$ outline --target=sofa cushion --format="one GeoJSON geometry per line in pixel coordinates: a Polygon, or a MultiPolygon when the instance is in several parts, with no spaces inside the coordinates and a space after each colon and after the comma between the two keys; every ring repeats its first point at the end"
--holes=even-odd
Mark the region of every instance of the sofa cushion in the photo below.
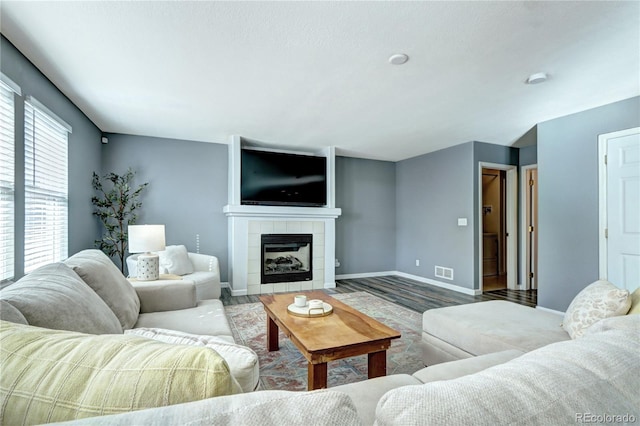
{"type": "Polygon", "coordinates": [[[428,310],[423,315],[423,329],[425,333],[450,344],[472,355],[478,355],[514,349],[526,352],[556,342],[569,339],[568,335],[561,327],[562,317],[556,314],[505,301],[490,301],[428,310]]]}
{"type": "Polygon", "coordinates": [[[19,310],[9,303],[4,300],[0,300],[0,320],[7,321],[20,324],[28,324],[28,322],[19,310]]]}
{"type": "Polygon", "coordinates": [[[137,328],[139,329],[127,330],[125,333],[141,336],[172,344],[182,344],[198,346],[205,346],[214,349],[217,353],[223,357],[229,366],[231,373],[238,382],[244,392],[250,392],[255,390],[258,384],[259,378],[259,362],[257,354],[250,348],[232,343],[215,336],[198,335],[171,330],[156,328],[137,328]]]}
{"type": "Polygon", "coordinates": [[[375,409],[377,404],[381,397],[389,391],[403,386],[418,385],[422,383],[419,380],[408,374],[391,374],[393,375],[379,377],[358,382],[350,383],[330,388],[333,391],[342,392],[349,396],[353,402],[358,412],[360,418],[365,425],[372,425],[375,420],[375,409]]]}
{"type": "Polygon", "coordinates": [[[105,417],[97,417],[66,423],[74,425],[100,425],[119,426],[142,425],[226,425],[259,426],[276,425],[351,426],[362,425],[355,408],[349,397],[343,393],[330,390],[319,390],[312,392],[266,391],[247,393],[240,395],[226,396],[150,410],[145,410],[105,417]]]}
{"type": "Polygon", "coordinates": [[[640,315],[624,315],[604,319],[597,322],[587,329],[583,335],[584,336],[605,331],[616,329],[622,329],[640,330],[640,315]]]}
{"type": "Polygon", "coordinates": [[[75,271],[105,302],[118,318],[123,329],[132,328],[136,321],[140,310],[140,302],[136,292],[126,278],[110,259],[100,250],[91,249],[82,251],[67,259],[64,263],[75,271]]]}
{"type": "Polygon", "coordinates": [[[426,367],[414,373],[413,377],[417,379],[422,383],[427,383],[442,380],[448,380],[476,373],[486,369],[509,361],[522,355],[524,352],[514,349],[505,351],[497,352],[454,361],[446,362],[426,367]]]}
{"type": "Polygon", "coordinates": [[[624,315],[628,312],[631,305],[631,301],[628,290],[619,289],[611,283],[605,280],[599,280],[586,287],[575,296],[568,308],[565,314],[563,322],[563,329],[573,338],[581,337],[590,326],[602,319],[620,315],[624,315]]]}
{"type": "Polygon", "coordinates": [[[225,313],[224,307],[221,301],[217,299],[198,301],[197,307],[172,311],[146,313],[140,314],[135,328],[158,328],[174,330],[199,335],[215,336],[234,344],[232,331],[225,313]]]}
{"type": "Polygon", "coordinates": [[[96,334],[122,333],[122,328],[116,316],[101,298],[69,267],[62,263],[53,263],[41,267],[0,291],[0,298],[18,309],[30,325],[55,329],[75,331],[96,334]]]}
{"type": "Polygon", "coordinates": [[[135,336],[121,335],[94,335],[46,329],[1,321],[0,326],[0,358],[2,373],[0,377],[0,394],[3,401],[1,417],[4,424],[36,424],[118,413],[197,400],[234,393],[237,389],[226,363],[216,352],[208,348],[168,344],[135,336]]]}
{"type": "Polygon", "coordinates": [[[192,273],[184,276],[184,279],[193,282],[196,288],[196,294],[197,300],[215,299],[220,297],[220,286],[217,273],[202,271],[196,271],[192,273]]]}
{"type": "Polygon", "coordinates": [[[140,300],[140,313],[160,312],[178,310],[192,308],[197,305],[196,290],[195,286],[192,282],[185,280],[172,280],[138,281],[132,278],[132,284],[140,300]]]}
{"type": "Polygon", "coordinates": [[[193,266],[188,256],[187,248],[183,245],[174,245],[170,246],[166,246],[165,250],[158,252],[160,265],[160,269],[163,273],[181,275],[189,274],[194,272],[193,266]]]}
{"type": "Polygon", "coordinates": [[[580,423],[579,415],[594,414],[629,414],[637,416],[640,399],[637,379],[640,375],[640,363],[637,358],[640,351],[640,330],[612,330],[590,335],[580,339],[555,343],[523,355],[513,360],[478,373],[451,380],[433,382],[418,386],[409,386],[393,390],[382,397],[376,409],[376,421],[378,425],[405,424],[450,424],[454,425],[475,424],[498,425],[531,424],[571,424],[580,423]]]}

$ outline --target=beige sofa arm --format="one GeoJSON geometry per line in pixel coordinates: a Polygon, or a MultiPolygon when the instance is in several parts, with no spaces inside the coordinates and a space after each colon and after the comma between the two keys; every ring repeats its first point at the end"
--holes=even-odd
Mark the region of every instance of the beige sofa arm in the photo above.
{"type": "Polygon", "coordinates": [[[185,309],[195,307],[197,303],[195,283],[187,280],[172,280],[140,281],[130,280],[140,300],[140,313],[160,312],[185,309]]]}
{"type": "Polygon", "coordinates": [[[217,257],[210,255],[189,252],[188,255],[193,265],[195,271],[209,272],[213,272],[219,274],[219,263],[217,257]]]}
{"type": "Polygon", "coordinates": [[[445,380],[450,380],[476,373],[497,365],[503,364],[524,354],[524,352],[514,349],[477,356],[460,360],[441,363],[426,367],[413,374],[413,377],[419,380],[423,383],[445,380]]]}
{"type": "Polygon", "coordinates": [[[271,390],[217,397],[191,402],[106,416],[96,416],[62,423],[68,425],[107,425],[120,426],[160,424],[180,425],[185,424],[216,425],[275,426],[297,424],[310,424],[322,426],[340,425],[345,426],[362,426],[361,422],[351,399],[343,393],[324,389],[311,392],[300,392],[271,390]]]}

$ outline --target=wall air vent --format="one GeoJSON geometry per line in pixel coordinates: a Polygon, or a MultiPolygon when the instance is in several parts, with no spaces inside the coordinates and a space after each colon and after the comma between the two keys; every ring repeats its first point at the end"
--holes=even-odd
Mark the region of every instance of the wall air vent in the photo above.
{"type": "Polygon", "coordinates": [[[453,270],[454,269],[440,266],[435,266],[435,276],[439,278],[445,278],[443,279],[453,280],[453,270]]]}

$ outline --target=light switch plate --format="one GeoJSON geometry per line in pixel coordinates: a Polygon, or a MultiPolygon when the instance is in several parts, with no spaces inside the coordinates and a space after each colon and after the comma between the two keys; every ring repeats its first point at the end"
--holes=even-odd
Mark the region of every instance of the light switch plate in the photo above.
{"type": "Polygon", "coordinates": [[[458,218],[458,226],[467,226],[467,218],[458,218]]]}

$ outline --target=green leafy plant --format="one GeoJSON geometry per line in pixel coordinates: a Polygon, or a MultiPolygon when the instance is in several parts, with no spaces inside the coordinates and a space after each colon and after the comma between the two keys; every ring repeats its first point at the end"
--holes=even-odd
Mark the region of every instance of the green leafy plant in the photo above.
{"type": "Polygon", "coordinates": [[[137,212],[143,204],[139,200],[141,192],[147,187],[148,183],[141,184],[134,191],[132,184],[135,173],[130,167],[124,175],[109,173],[102,178],[94,172],[92,181],[92,185],[97,194],[92,197],[91,202],[95,207],[94,215],[98,217],[104,226],[105,232],[100,240],[95,240],[96,247],[112,258],[116,257],[120,260],[121,271],[125,274],[125,255],[127,251],[128,241],[127,226],[136,223],[137,217],[137,212]]]}

